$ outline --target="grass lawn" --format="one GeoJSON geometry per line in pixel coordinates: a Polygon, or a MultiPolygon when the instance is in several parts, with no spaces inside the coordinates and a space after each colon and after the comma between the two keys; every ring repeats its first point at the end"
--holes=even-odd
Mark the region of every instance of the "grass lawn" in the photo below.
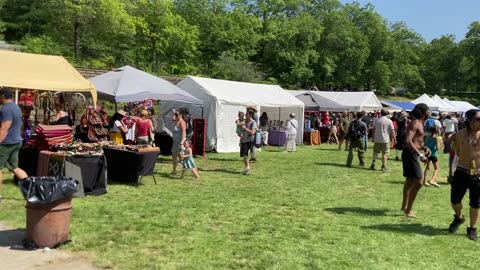
{"type": "MultiPolygon", "coordinates": [[[[157,163],[158,185],[154,185],[152,178],[143,178],[144,184],[138,187],[110,183],[107,195],[74,200],[71,230],[73,242],[61,248],[91,258],[100,267],[119,269],[375,269],[478,269],[478,243],[468,240],[465,235],[466,223],[454,234],[448,234],[447,229],[453,214],[449,202],[450,187],[445,182],[447,171],[447,155],[440,155],[442,188],[429,187],[421,189],[414,206],[418,219],[406,219],[400,210],[403,182],[401,163],[390,159],[389,172],[373,171],[358,167],[344,168],[347,152],[336,150],[336,146],[323,145],[318,147],[299,147],[297,153],[283,153],[277,148],[270,147],[258,154],[259,162],[252,165],[252,174],[248,176],[241,175],[242,164],[237,154],[209,154],[206,159],[196,159],[203,180],[195,182],[191,176],[181,180],[168,177],[171,167],[166,158],[157,163]]],[[[19,191],[7,180],[4,186],[5,201],[0,206],[0,219],[18,227],[25,227],[25,204],[19,191]]],[[[367,165],[371,160],[371,146],[367,154],[367,165]]]]}

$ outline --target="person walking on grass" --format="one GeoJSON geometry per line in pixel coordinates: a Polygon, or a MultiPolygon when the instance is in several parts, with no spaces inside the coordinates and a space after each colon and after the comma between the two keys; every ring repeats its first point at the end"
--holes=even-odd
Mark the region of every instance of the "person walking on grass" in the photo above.
{"type": "Polygon", "coordinates": [[[440,130],[436,126],[432,126],[429,131],[431,134],[431,136],[427,137],[425,143],[431,153],[428,159],[424,173],[423,185],[430,186],[441,187],[437,182],[439,171],[439,164],[437,156],[437,151],[441,148],[442,144],[442,138],[440,135],[440,130]],[[426,181],[430,170],[430,161],[433,165],[434,169],[433,174],[430,181],[426,181]]]}
{"type": "Polygon", "coordinates": [[[253,119],[254,111],[252,110],[248,110],[246,114],[246,119],[245,123],[242,127],[243,134],[242,135],[242,141],[240,149],[240,156],[243,157],[245,167],[244,174],[249,176],[250,172],[250,162],[248,158],[249,152],[252,149],[253,145],[253,139],[255,134],[257,130],[257,122],[253,119]]]}
{"type": "Polygon", "coordinates": [[[474,109],[466,112],[466,128],[450,136],[449,142],[453,142],[456,147],[456,153],[460,159],[451,182],[451,201],[452,207],[455,213],[453,222],[449,225],[449,231],[453,233],[465,222],[465,216],[462,212],[462,200],[468,188],[470,193],[469,197],[470,201],[470,227],[467,228],[467,237],[472,240],[477,240],[477,223],[480,212],[480,122],[480,110],[474,109]]]}
{"type": "Polygon", "coordinates": [[[196,180],[200,178],[197,167],[196,166],[193,157],[193,152],[191,146],[191,141],[187,139],[183,145],[181,147],[180,158],[183,169],[181,173],[180,179],[183,179],[185,175],[186,171],[191,170],[196,180]]]}
{"type": "Polygon", "coordinates": [[[375,162],[377,158],[379,153],[382,152],[382,165],[381,170],[386,172],[387,166],[386,168],[388,156],[390,152],[390,142],[395,143],[396,137],[394,128],[393,124],[391,120],[386,117],[390,113],[382,108],[381,113],[381,117],[375,120],[373,126],[374,147],[373,152],[373,159],[371,164],[370,169],[375,170],[375,162]]]}
{"type": "Polygon", "coordinates": [[[291,113],[288,118],[290,118],[287,123],[287,141],[286,143],[284,152],[296,152],[296,138],[297,134],[298,122],[295,118],[296,117],[295,113],[291,113]]]}
{"type": "Polygon", "coordinates": [[[22,119],[22,113],[20,108],[13,100],[13,92],[11,88],[0,88],[0,102],[3,106],[0,110],[0,182],[0,204],[3,199],[1,195],[3,176],[1,170],[5,167],[20,180],[24,180],[28,176],[24,170],[18,168],[19,159],[18,158],[19,151],[22,145],[21,129],[23,124],[22,119]]]}
{"type": "Polygon", "coordinates": [[[357,119],[351,122],[347,130],[348,130],[347,136],[349,141],[350,141],[348,157],[347,158],[347,167],[352,167],[353,155],[353,150],[356,149],[358,153],[359,163],[360,166],[365,166],[364,154],[365,150],[364,148],[365,146],[364,138],[365,138],[367,130],[367,126],[361,119],[364,113],[361,112],[357,112],[357,119]]]}
{"type": "Polygon", "coordinates": [[[416,213],[412,211],[413,204],[419,191],[422,186],[423,172],[420,162],[426,163],[430,154],[430,150],[424,146],[424,123],[429,115],[429,109],[427,105],[419,102],[411,112],[413,120],[409,124],[407,128],[405,141],[406,145],[402,153],[403,176],[407,178],[403,188],[403,198],[401,210],[405,212],[405,216],[414,218],[416,217],[416,213]],[[424,150],[425,154],[420,151],[424,150]]]}
{"type": "Polygon", "coordinates": [[[338,118],[339,126],[338,124],[339,141],[339,145],[338,150],[341,151],[342,149],[342,144],[345,143],[345,151],[348,151],[349,147],[348,149],[349,140],[347,135],[350,122],[349,122],[347,118],[347,114],[345,112],[340,114],[339,115],[339,120],[338,118]]]}

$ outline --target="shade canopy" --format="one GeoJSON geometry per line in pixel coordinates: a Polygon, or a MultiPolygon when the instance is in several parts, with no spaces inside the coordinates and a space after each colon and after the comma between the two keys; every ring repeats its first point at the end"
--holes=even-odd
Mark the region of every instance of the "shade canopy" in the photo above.
{"type": "Polygon", "coordinates": [[[403,109],[403,108],[394,104],[389,102],[390,101],[381,101],[381,103],[384,109],[388,110],[390,112],[399,112],[405,109],[403,109]]]}
{"type": "Polygon", "coordinates": [[[413,109],[415,106],[416,105],[410,102],[393,101],[387,100],[388,101],[383,101],[383,102],[391,104],[399,107],[403,109],[401,110],[409,111],[413,110],[413,109]]]}
{"type": "Polygon", "coordinates": [[[382,109],[382,105],[376,96],[373,92],[366,91],[360,92],[344,92],[322,91],[311,91],[312,94],[318,95],[328,99],[336,102],[348,108],[349,111],[368,111],[370,112],[382,109]]]}
{"type": "Polygon", "coordinates": [[[445,98],[444,97],[443,101],[457,108],[457,112],[465,112],[471,109],[476,109],[478,108],[469,103],[464,101],[450,101],[449,99],[445,98]]]}
{"type": "Polygon", "coordinates": [[[446,112],[456,112],[459,110],[456,107],[444,101],[443,101],[441,97],[437,95],[434,95],[432,98],[434,101],[438,103],[440,107],[439,106],[439,111],[446,112]]]}
{"type": "MultiPolygon", "coordinates": [[[[289,117],[289,113],[296,113],[299,124],[298,129],[298,134],[303,134],[303,128],[304,104],[279,86],[275,85],[258,84],[232,81],[220,80],[190,76],[188,76],[176,85],[198,98],[204,100],[204,113],[207,123],[206,146],[208,151],[214,149],[218,152],[234,152],[238,151],[239,138],[236,132],[236,127],[235,122],[238,118],[238,112],[241,111],[245,112],[247,106],[254,105],[257,107],[260,116],[264,112],[268,114],[269,120],[275,120],[286,121],[289,117]]],[[[297,144],[303,143],[303,136],[297,136],[297,144]]]]}
{"type": "Polygon", "coordinates": [[[301,91],[289,90],[288,92],[305,104],[305,110],[322,111],[342,112],[348,110],[346,107],[336,102],[315,94],[314,95],[314,91],[301,91]]]}
{"type": "Polygon", "coordinates": [[[163,79],[129,66],[125,66],[114,70],[88,79],[96,86],[100,99],[118,102],[130,102],[141,101],[147,99],[166,101],[174,101],[198,106],[202,106],[203,102],[178,87],[163,79]]]}
{"type": "Polygon", "coordinates": [[[90,92],[92,96],[94,103],[96,103],[97,93],[93,84],[83,77],[65,58],[58,56],[43,55],[0,50],[0,86],[24,89],[45,90],[50,91],[73,92],[90,92]]]}
{"type": "Polygon", "coordinates": [[[412,103],[417,104],[423,103],[427,105],[431,111],[439,111],[440,107],[440,105],[432,99],[426,94],[425,93],[416,99],[411,101],[412,103]]]}

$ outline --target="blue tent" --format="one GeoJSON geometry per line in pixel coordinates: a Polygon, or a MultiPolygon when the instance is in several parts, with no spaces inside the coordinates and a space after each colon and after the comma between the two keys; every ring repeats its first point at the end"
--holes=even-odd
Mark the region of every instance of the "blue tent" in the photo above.
{"type": "Polygon", "coordinates": [[[415,104],[414,104],[410,102],[391,101],[385,101],[383,102],[389,103],[395,106],[402,108],[403,110],[410,111],[415,107],[415,104]]]}

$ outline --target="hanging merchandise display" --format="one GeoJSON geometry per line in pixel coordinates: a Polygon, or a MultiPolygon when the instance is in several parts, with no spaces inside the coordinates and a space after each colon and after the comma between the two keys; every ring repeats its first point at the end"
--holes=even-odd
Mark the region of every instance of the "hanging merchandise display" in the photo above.
{"type": "Polygon", "coordinates": [[[88,130],[88,139],[93,142],[102,141],[106,141],[107,139],[107,132],[103,126],[107,118],[103,115],[102,114],[104,113],[99,112],[92,108],[88,108],[87,110],[88,130]]]}

